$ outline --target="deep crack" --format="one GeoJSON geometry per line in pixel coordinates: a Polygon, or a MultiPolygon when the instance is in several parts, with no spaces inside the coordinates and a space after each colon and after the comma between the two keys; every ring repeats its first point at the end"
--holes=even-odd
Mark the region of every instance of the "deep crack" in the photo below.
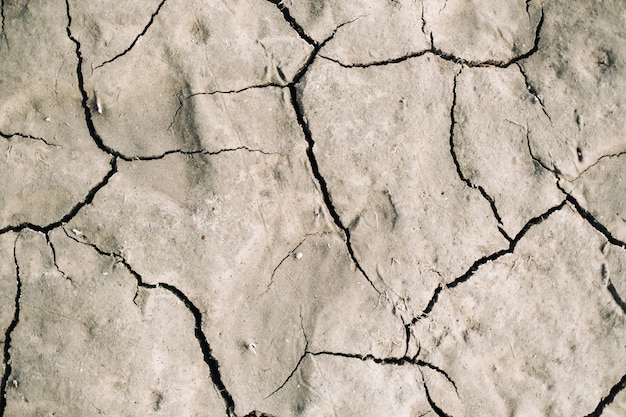
{"type": "Polygon", "coordinates": [[[607,396],[602,398],[597,406],[594,411],[584,417],[600,417],[606,407],[612,403],[615,398],[620,392],[626,388],[626,373],[610,390],[607,396]]]}
{"type": "Polygon", "coordinates": [[[140,274],[134,270],[128,262],[121,254],[106,252],[93,243],[82,241],[72,236],[63,228],[65,235],[76,242],[86,245],[92,248],[100,255],[113,258],[119,263],[134,277],[137,282],[138,287],[150,289],[162,288],[171,293],[183,303],[193,316],[195,321],[194,332],[203,354],[203,359],[209,368],[212,381],[215,387],[225,404],[227,417],[236,417],[235,410],[235,404],[232,396],[225,386],[221,375],[219,362],[215,357],[208,341],[202,329],[202,314],[196,305],[178,288],[170,284],[162,282],[155,284],[149,284],[145,282],[140,274]]]}
{"type": "Polygon", "coordinates": [[[13,260],[15,264],[16,288],[16,295],[14,305],[14,314],[12,320],[6,330],[4,339],[3,362],[5,366],[4,373],[0,381],[0,416],[3,416],[7,405],[6,392],[8,381],[12,371],[11,355],[10,353],[12,338],[12,334],[19,322],[20,316],[20,302],[22,286],[20,275],[20,270],[17,258],[17,240],[20,236],[17,236],[14,243],[13,256],[13,260]]]}
{"type": "Polygon", "coordinates": [[[622,241],[614,236],[608,229],[608,228],[601,223],[574,198],[571,194],[567,193],[559,186],[562,192],[567,195],[566,200],[572,205],[582,218],[586,220],[590,225],[600,233],[612,244],[621,248],[626,249],[626,242],[622,241]]]}
{"type": "Polygon", "coordinates": [[[437,415],[437,416],[442,417],[451,417],[451,416],[447,414],[435,403],[431,397],[426,383],[423,375],[422,373],[422,378],[423,386],[427,400],[430,406],[437,415]]]}
{"type": "Polygon", "coordinates": [[[104,66],[105,65],[112,62],[117,59],[129,52],[133,48],[140,38],[144,36],[150,27],[153,23],[156,17],[163,6],[167,0],[161,0],[161,1],[156,10],[150,17],[149,21],[143,29],[135,38],[128,48],[120,53],[96,66],[94,70],[104,66]]]}
{"type": "Polygon", "coordinates": [[[318,42],[313,39],[309,36],[298,22],[292,17],[290,12],[288,8],[283,4],[283,0],[266,0],[275,5],[282,14],[284,19],[297,33],[300,37],[302,39],[310,45],[316,47],[319,45],[318,42]]]}

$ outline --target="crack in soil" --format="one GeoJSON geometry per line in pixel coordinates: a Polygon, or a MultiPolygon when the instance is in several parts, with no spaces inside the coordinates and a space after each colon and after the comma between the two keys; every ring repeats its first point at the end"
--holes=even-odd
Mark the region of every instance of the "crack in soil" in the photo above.
{"type": "Polygon", "coordinates": [[[179,101],[179,105],[176,110],[173,116],[170,124],[166,130],[170,130],[175,123],[178,115],[183,106],[185,101],[193,97],[203,95],[230,94],[235,94],[243,92],[252,89],[262,89],[272,87],[282,88],[285,86],[275,83],[262,83],[264,84],[253,85],[244,87],[239,89],[231,90],[217,90],[206,92],[195,92],[181,98],[182,92],[178,99],[179,101]]]}
{"type": "Polygon", "coordinates": [[[626,373],[610,390],[607,396],[602,398],[598,404],[594,411],[584,417],[600,417],[606,407],[612,403],[614,399],[620,392],[626,388],[626,373]]]}
{"type": "MultiPolygon", "coordinates": [[[[306,340],[305,350],[294,368],[282,384],[266,397],[267,398],[273,395],[285,386],[297,371],[304,359],[308,356],[330,356],[360,360],[364,362],[372,362],[383,366],[387,365],[396,366],[403,366],[410,365],[418,367],[423,378],[422,368],[428,368],[442,375],[454,388],[456,394],[458,395],[457,385],[445,371],[438,367],[428,362],[417,359],[419,352],[412,358],[404,356],[399,358],[392,357],[390,358],[379,358],[369,354],[365,355],[341,352],[321,351],[312,352],[308,350],[308,341],[305,333],[305,342],[306,340]]],[[[429,398],[429,403],[436,413],[438,408],[429,398]]]]}
{"type": "Polygon", "coordinates": [[[12,371],[11,357],[10,350],[11,348],[12,334],[19,322],[20,316],[20,302],[22,285],[20,275],[20,270],[17,258],[17,240],[20,236],[16,236],[13,251],[13,259],[15,266],[16,288],[16,293],[14,305],[14,315],[5,333],[4,341],[3,362],[5,366],[4,373],[0,381],[0,416],[4,416],[7,403],[6,396],[6,392],[8,381],[12,371]]]}
{"type": "Polygon", "coordinates": [[[304,41],[315,48],[319,46],[318,42],[317,42],[309,36],[298,22],[292,17],[288,8],[283,4],[283,0],[266,0],[275,5],[282,14],[284,19],[296,32],[304,41]]]}
{"type": "Polygon", "coordinates": [[[92,243],[82,241],[69,234],[65,228],[62,228],[66,236],[76,242],[90,247],[100,255],[112,258],[122,265],[135,278],[138,287],[149,289],[162,288],[168,291],[184,304],[188,311],[193,315],[195,322],[194,333],[202,352],[204,361],[207,365],[210,371],[212,382],[225,404],[227,417],[236,417],[235,411],[235,404],[232,396],[225,386],[221,375],[219,362],[215,357],[208,341],[202,329],[202,314],[197,306],[187,297],[185,293],[173,285],[163,282],[159,282],[156,284],[150,284],[145,282],[140,274],[136,272],[124,257],[118,253],[112,253],[104,251],[96,245],[92,243]]]}
{"type": "Polygon", "coordinates": [[[102,67],[107,64],[112,62],[128,53],[133,48],[140,38],[144,36],[150,27],[153,23],[156,17],[163,6],[167,0],[161,0],[161,1],[156,10],[151,16],[148,22],[143,29],[135,38],[132,42],[125,50],[111,58],[94,67],[94,70],[102,67]]]}
{"type": "Polygon", "coordinates": [[[59,145],[54,143],[48,142],[46,139],[26,134],[18,133],[9,133],[1,132],[0,130],[0,137],[2,137],[6,139],[11,139],[11,138],[16,136],[24,139],[28,139],[30,140],[43,142],[46,145],[52,147],[57,147],[61,148],[62,146],[59,145]]]}
{"type": "Polygon", "coordinates": [[[409,325],[413,325],[422,319],[427,317],[436,305],[440,294],[445,289],[451,289],[456,287],[469,280],[478,270],[482,266],[498,259],[505,255],[513,253],[518,243],[526,234],[531,228],[541,223],[553,214],[562,209],[565,205],[568,199],[564,199],[561,203],[552,207],[540,215],[529,220],[513,239],[510,242],[508,248],[497,251],[489,255],[483,257],[475,261],[466,272],[449,283],[445,284],[440,284],[435,290],[428,304],[421,314],[413,318],[409,325]]]}
{"type": "Polygon", "coordinates": [[[454,139],[454,131],[456,123],[455,116],[455,111],[457,100],[457,78],[461,73],[463,68],[461,65],[461,69],[455,74],[453,84],[453,99],[450,111],[450,120],[451,120],[449,137],[450,147],[450,151],[458,176],[469,188],[478,190],[484,199],[488,202],[495,217],[498,223],[498,229],[499,231],[507,241],[511,242],[511,238],[503,228],[502,218],[499,214],[493,197],[489,195],[483,187],[474,183],[464,175],[455,150],[454,139]]]}
{"type": "Polygon", "coordinates": [[[59,220],[44,226],[35,224],[28,222],[22,223],[18,225],[10,225],[0,229],[0,234],[12,231],[17,232],[26,229],[30,229],[39,232],[46,233],[72,220],[79,212],[82,208],[92,203],[97,193],[108,184],[109,180],[118,172],[117,163],[117,158],[113,157],[110,162],[111,168],[101,181],[92,188],[87,194],[83,200],[78,203],[65,215],[59,220]]]}
{"type": "Polygon", "coordinates": [[[535,37],[533,45],[528,51],[513,58],[507,61],[487,60],[483,61],[474,61],[465,59],[446,52],[434,46],[433,32],[430,32],[430,48],[393,58],[384,60],[373,61],[366,63],[357,63],[347,64],[337,59],[326,56],[320,53],[320,57],[336,63],[345,68],[364,68],[378,66],[382,66],[399,63],[407,60],[425,55],[429,53],[444,60],[472,68],[490,67],[507,68],[512,65],[519,65],[519,62],[528,58],[538,51],[540,39],[540,33],[544,20],[544,13],[542,7],[540,18],[535,31],[535,37]]]}
{"type": "Polygon", "coordinates": [[[445,413],[434,401],[431,397],[423,374],[421,370],[420,369],[420,373],[422,377],[423,387],[425,392],[426,398],[429,404],[437,416],[442,417],[451,417],[451,416],[445,413]]]}
{"type": "Polygon", "coordinates": [[[515,63],[524,79],[525,85],[529,93],[533,95],[536,100],[540,103],[542,110],[544,114],[552,124],[552,120],[545,107],[545,105],[541,96],[536,89],[531,83],[522,65],[519,62],[515,63]]]}

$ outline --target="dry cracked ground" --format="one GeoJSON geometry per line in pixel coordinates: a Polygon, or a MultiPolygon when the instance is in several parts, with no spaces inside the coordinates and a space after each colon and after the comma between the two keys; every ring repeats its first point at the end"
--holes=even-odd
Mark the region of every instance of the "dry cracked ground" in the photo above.
{"type": "Polygon", "coordinates": [[[511,0],[240,0],[148,0],[142,1],[2,0],[0,44],[0,316],[1,352],[0,416],[593,416],[626,416],[626,5],[623,1],[511,0]]]}

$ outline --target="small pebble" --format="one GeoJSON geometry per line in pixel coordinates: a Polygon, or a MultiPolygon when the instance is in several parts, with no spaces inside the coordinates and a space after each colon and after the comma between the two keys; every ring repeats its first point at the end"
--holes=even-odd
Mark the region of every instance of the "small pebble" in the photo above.
{"type": "Polygon", "coordinates": [[[303,253],[301,252],[297,252],[295,255],[296,259],[301,259],[303,257],[303,253]]]}

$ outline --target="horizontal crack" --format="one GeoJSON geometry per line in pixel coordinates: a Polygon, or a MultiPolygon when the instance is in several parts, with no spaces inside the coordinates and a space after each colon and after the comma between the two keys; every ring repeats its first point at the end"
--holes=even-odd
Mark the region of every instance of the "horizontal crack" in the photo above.
{"type": "Polygon", "coordinates": [[[125,50],[120,53],[96,66],[94,69],[97,69],[105,65],[114,61],[127,53],[134,47],[141,37],[145,35],[148,30],[153,23],[156,17],[163,6],[167,0],[161,0],[161,1],[156,10],[150,17],[149,21],[143,29],[135,38],[131,44],[125,50]]]}
{"type": "Polygon", "coordinates": [[[4,416],[7,403],[6,396],[6,389],[12,370],[11,356],[10,352],[12,339],[12,334],[19,322],[20,318],[20,302],[22,286],[20,275],[20,270],[17,258],[17,239],[20,237],[16,237],[14,244],[13,256],[13,260],[15,264],[16,282],[16,295],[14,303],[14,315],[5,333],[4,338],[3,361],[5,367],[4,372],[0,381],[0,416],[4,416]]]}
{"type": "Polygon", "coordinates": [[[229,90],[217,90],[205,92],[195,92],[183,97],[179,97],[179,105],[176,110],[173,116],[170,124],[166,130],[170,130],[175,123],[178,115],[183,106],[185,101],[193,97],[197,96],[206,95],[231,94],[237,94],[248,90],[255,89],[260,89],[272,87],[280,88],[285,87],[281,85],[274,83],[262,83],[264,84],[253,85],[244,87],[239,89],[229,90]]]}
{"type": "Polygon", "coordinates": [[[60,145],[53,143],[49,142],[43,138],[21,133],[10,133],[0,132],[0,136],[6,139],[9,139],[15,136],[26,139],[43,142],[45,145],[53,147],[60,147],[60,145]]]}
{"type": "Polygon", "coordinates": [[[232,396],[226,388],[221,375],[219,363],[214,356],[209,343],[202,329],[202,314],[196,305],[178,288],[170,284],[162,282],[155,284],[151,284],[145,283],[141,275],[137,272],[132,267],[122,255],[118,253],[113,253],[104,251],[94,244],[86,241],[82,241],[71,235],[63,228],[62,228],[66,236],[74,241],[88,246],[94,249],[100,255],[113,258],[119,263],[134,277],[137,282],[138,287],[150,289],[163,288],[178,298],[192,314],[195,320],[194,333],[203,354],[204,361],[209,368],[212,381],[224,402],[226,407],[226,412],[229,417],[235,417],[235,404],[232,396]]]}
{"type": "Polygon", "coordinates": [[[535,30],[535,38],[532,47],[526,52],[507,61],[488,60],[482,61],[474,61],[461,58],[445,52],[436,47],[435,44],[432,32],[430,33],[431,47],[430,52],[445,60],[471,67],[491,67],[506,68],[520,61],[529,57],[539,50],[540,34],[544,21],[544,12],[542,7],[540,11],[541,13],[540,18],[535,30]]]}
{"type": "Polygon", "coordinates": [[[398,63],[430,53],[444,60],[474,68],[487,67],[507,68],[512,65],[516,64],[522,60],[528,58],[538,51],[540,39],[540,33],[544,20],[544,12],[541,8],[541,15],[535,31],[535,37],[533,45],[528,51],[507,61],[488,60],[482,61],[476,61],[464,59],[443,51],[435,46],[432,32],[430,32],[430,48],[386,60],[378,60],[365,63],[358,63],[346,64],[337,59],[320,54],[321,57],[336,63],[345,68],[363,68],[388,65],[398,63]]]}

